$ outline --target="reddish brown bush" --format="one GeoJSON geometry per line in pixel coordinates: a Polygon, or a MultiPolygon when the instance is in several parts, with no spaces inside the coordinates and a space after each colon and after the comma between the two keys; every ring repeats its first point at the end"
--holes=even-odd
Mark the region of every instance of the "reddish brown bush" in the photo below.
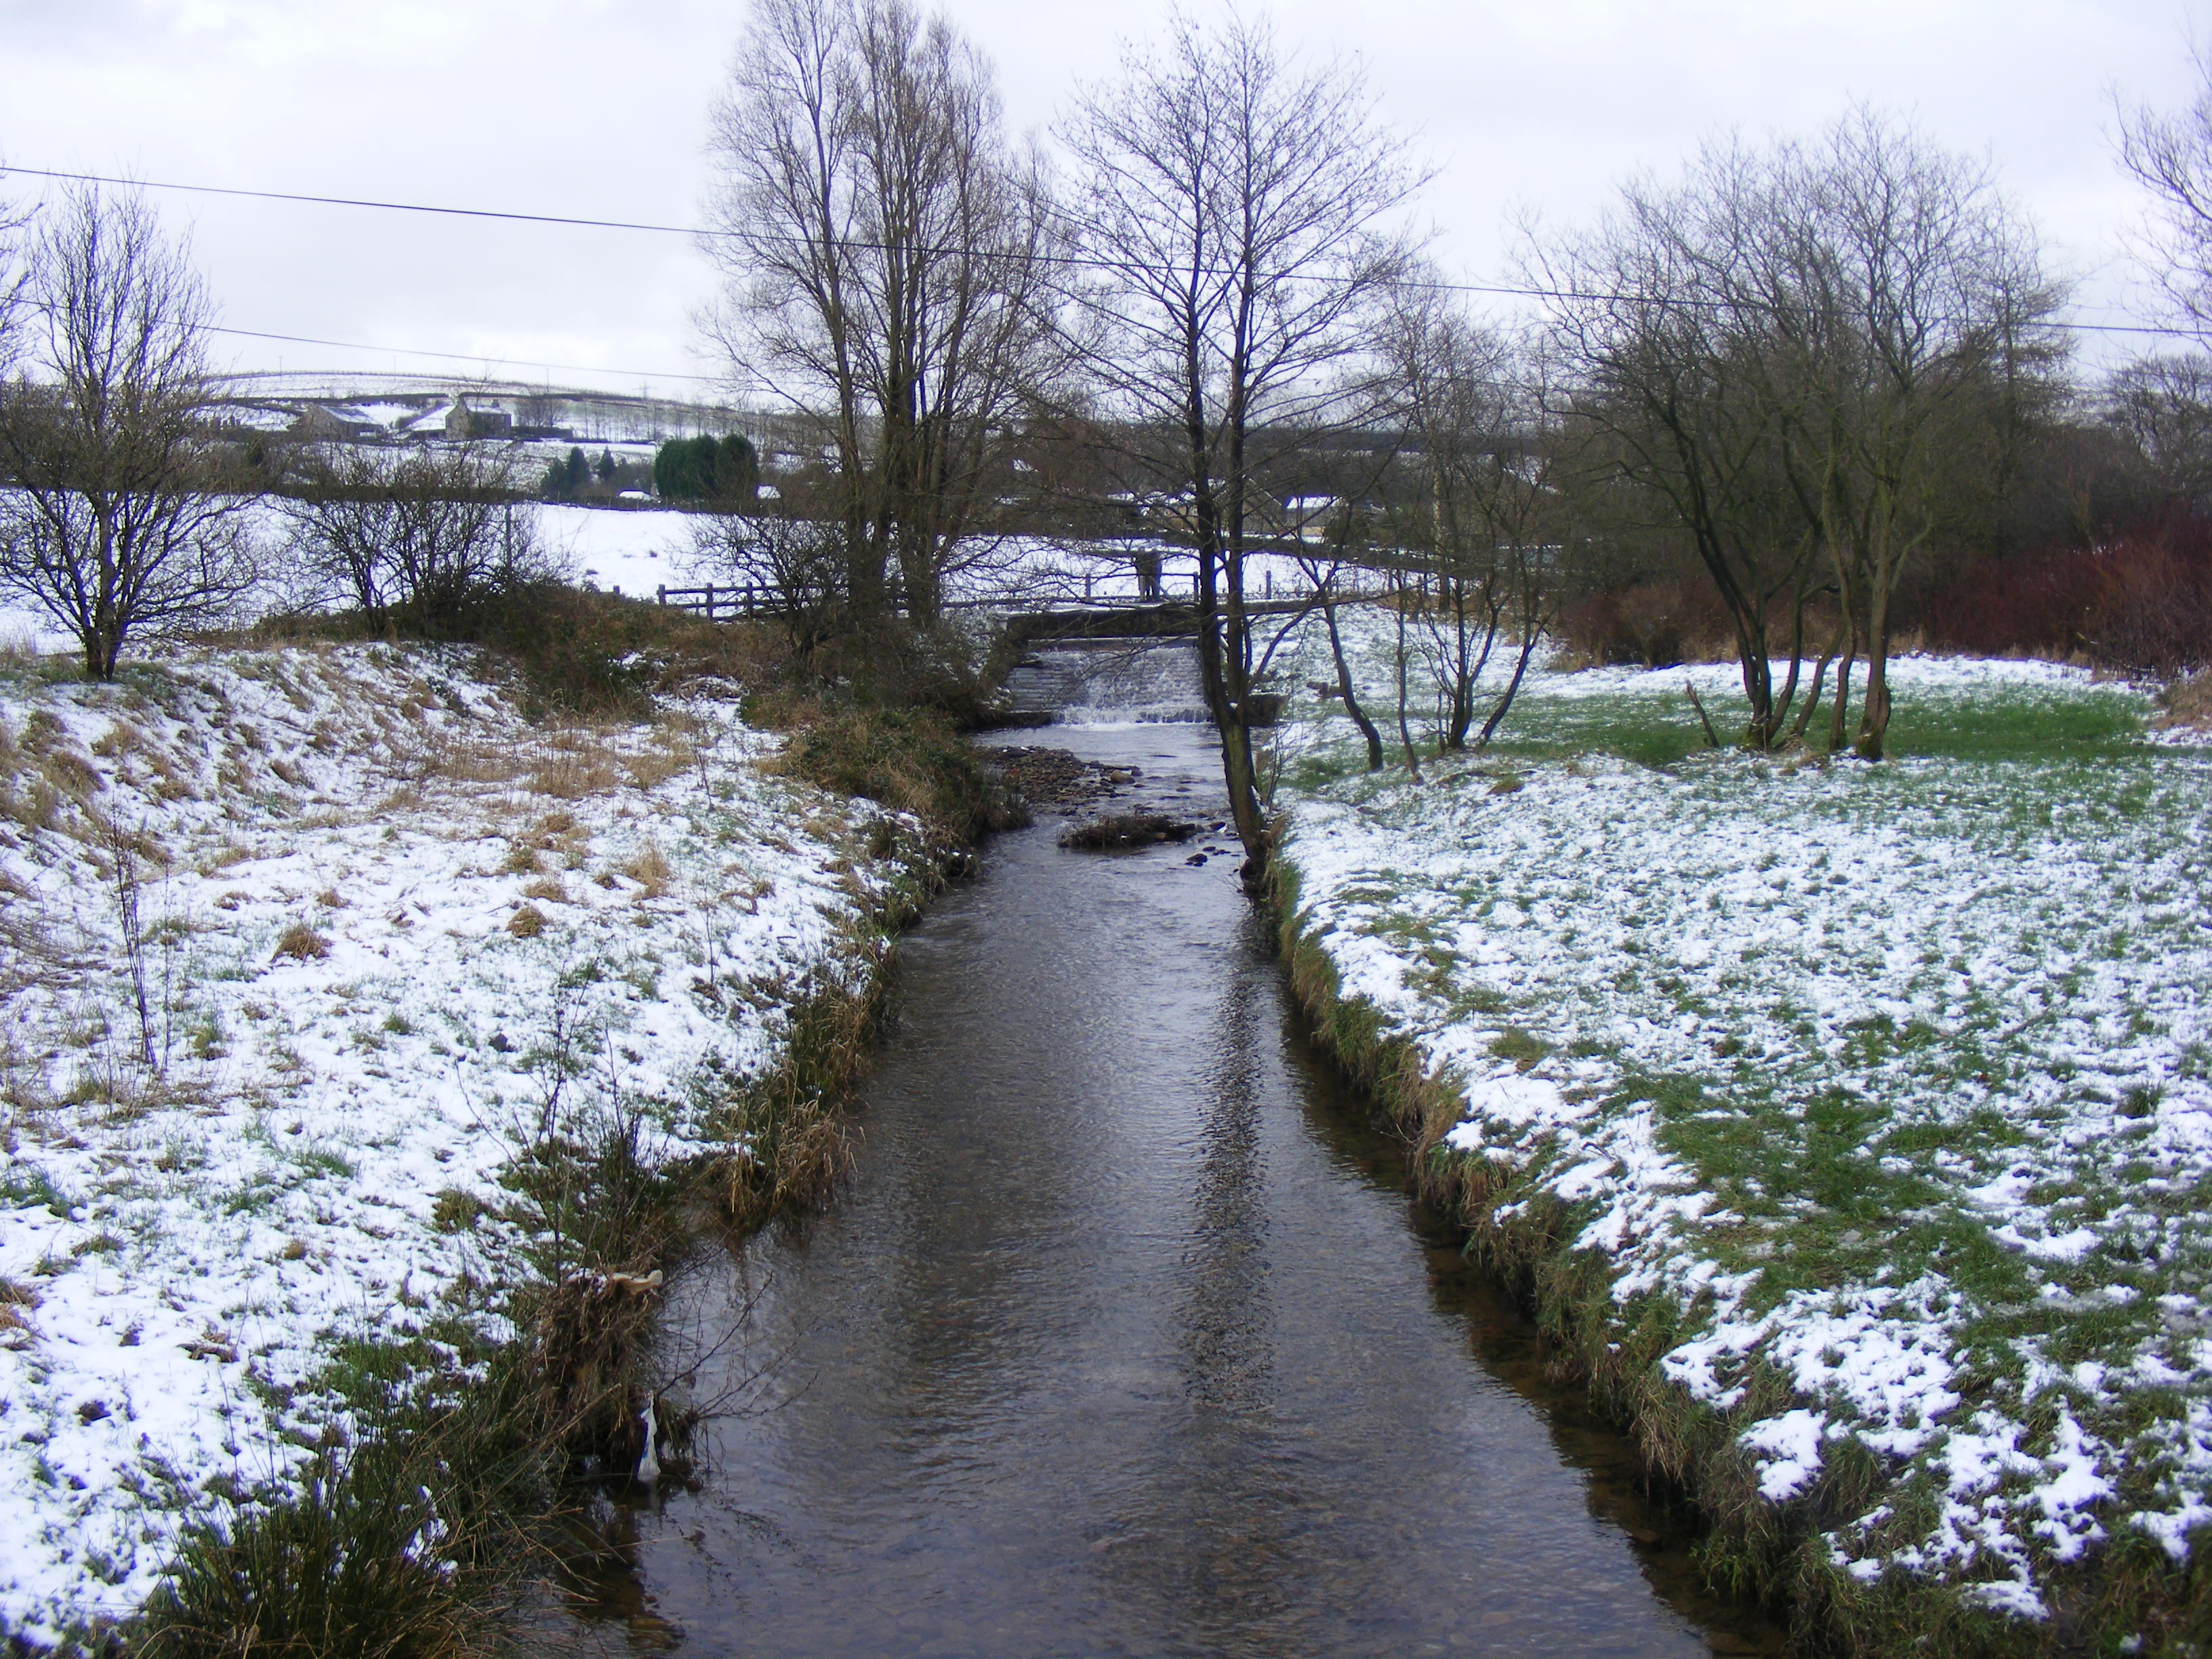
{"type": "Polygon", "coordinates": [[[1554,628],[1572,653],[1592,664],[1664,667],[1687,660],[1705,660],[1733,657],[1735,647],[1726,611],[1709,586],[1698,582],[1673,581],[1647,584],[1619,592],[1597,594],[1565,611],[1554,628]]]}
{"type": "Polygon", "coordinates": [[[2101,666],[2167,677],[2212,663],[2212,521],[2182,516],[2126,534],[2097,549],[1977,561],[1929,595],[1920,623],[1929,647],[1976,653],[2081,657],[2101,666]]]}

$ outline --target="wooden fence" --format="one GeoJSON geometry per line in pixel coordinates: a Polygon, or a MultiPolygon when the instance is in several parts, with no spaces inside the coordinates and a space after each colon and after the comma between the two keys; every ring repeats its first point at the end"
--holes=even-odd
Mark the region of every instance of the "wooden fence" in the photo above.
{"type": "Polygon", "coordinates": [[[699,587],[684,588],[657,587],[656,593],[659,605],[684,609],[710,621],[778,614],[785,608],[782,596],[771,587],[750,584],[721,585],[709,583],[699,587]]]}

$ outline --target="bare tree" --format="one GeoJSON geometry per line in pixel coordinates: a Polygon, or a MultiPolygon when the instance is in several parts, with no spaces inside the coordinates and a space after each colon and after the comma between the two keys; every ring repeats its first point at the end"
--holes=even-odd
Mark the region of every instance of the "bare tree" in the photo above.
{"type": "MultiPolygon", "coordinates": [[[[1837,585],[1866,654],[1867,680],[1855,746],[1863,759],[1881,759],[1892,708],[1887,674],[1893,601],[1905,570],[1936,532],[1963,472],[1990,453],[1983,439],[2020,398],[2022,384],[2048,378],[2064,356],[2063,338],[2051,325],[2063,290],[2042,273],[2033,238],[1979,165],[1936,148],[1918,133],[1861,108],[1834,125],[1817,146],[1777,156],[1781,283],[1771,295],[1774,332],[1784,341],[1785,459],[1833,557],[1837,585]]],[[[1847,700],[1840,678],[1831,733],[1840,740],[1847,700]]]]}
{"type": "Polygon", "coordinates": [[[1553,612],[1566,529],[1554,477],[1559,449],[1539,358],[1470,319],[1440,283],[1425,282],[1403,289],[1389,319],[1384,347],[1405,434],[1413,489],[1404,502],[1397,544],[1423,560],[1415,634],[1438,689],[1437,749],[1466,749],[1475,720],[1482,679],[1502,639],[1510,641],[1513,663],[1504,687],[1491,700],[1472,746],[1486,748],[1511,707],[1553,612]]]}
{"type": "Polygon", "coordinates": [[[1625,186],[1619,208],[1591,230],[1534,251],[1531,266],[1548,299],[1552,349],[1573,378],[1568,410],[1592,484],[1626,480],[1652,528],[1685,538],[1706,571],[1730,621],[1750,714],[1746,740],[1765,749],[1781,733],[1795,690],[1795,672],[1778,689],[1768,643],[1777,617],[1800,616],[1815,583],[1817,534],[1790,481],[1786,447],[1790,405],[1772,327],[1774,198],[1763,162],[1735,145],[1701,151],[1683,184],[1670,190],[1644,180],[1625,186]]]}
{"type": "Polygon", "coordinates": [[[1267,25],[1230,14],[1212,31],[1179,16],[1157,49],[1130,51],[1116,82],[1084,90],[1063,136],[1080,169],[1070,222],[1081,261],[1067,291],[1084,363],[1130,469],[1148,476],[1140,489],[1177,503],[1198,559],[1197,600],[1206,699],[1224,743],[1225,779],[1250,885],[1263,875],[1268,845],[1247,712],[1256,660],[1243,574],[1265,477],[1287,458],[1365,418],[1378,396],[1373,376],[1349,373],[1369,352],[1372,319],[1405,262],[1403,244],[1387,227],[1419,183],[1400,141],[1373,123],[1358,73],[1341,64],[1310,70],[1285,58],[1267,25]]]}
{"type": "Polygon", "coordinates": [[[750,513],[696,515],[690,527],[696,560],[708,568],[721,570],[773,596],[775,611],[796,650],[803,654],[817,648],[830,637],[843,606],[846,568],[834,521],[825,522],[806,513],[802,505],[779,502],[775,507],[750,513]]]}
{"type": "Polygon", "coordinates": [[[1674,190],[1638,183],[1599,228],[1540,253],[1559,350],[1581,380],[1573,417],[1593,434],[1599,471],[1631,481],[1656,510],[1654,523],[1690,540],[1731,618],[1750,714],[1747,741],[1765,749],[1790,732],[1810,603],[1834,592],[1840,625],[1794,729],[1801,733],[1830,658],[1840,660],[1830,745],[1843,742],[1850,663],[1863,652],[1869,677],[1856,744],[1863,758],[1881,757],[1890,714],[1887,671],[1893,604],[1904,573],[1941,523],[1946,500],[2003,447],[2000,433],[2062,355],[2051,323],[2061,291],[2041,274],[2033,240],[1981,169],[1863,108],[1838,124],[1815,145],[1709,146],[1674,190]],[[1776,629],[1786,630],[1789,670],[1778,685],[1770,653],[1776,629]]]}
{"type": "Polygon", "coordinates": [[[2107,425],[2122,434],[2148,470],[2160,494],[2201,506],[2212,501],[2212,356],[2152,356],[2126,365],[2112,375],[2105,390],[2103,416],[2107,425]]]}
{"type": "Polygon", "coordinates": [[[1380,771],[1384,764],[1384,750],[1380,732],[1361,702],[1342,636],[1341,611],[1346,566],[1340,551],[1339,557],[1326,561],[1302,556],[1300,562],[1316,608],[1322,619],[1334,674],[1334,692],[1362,737],[1368,772],[1380,771]]]}
{"type": "Polygon", "coordinates": [[[2165,113],[2143,104],[2118,108],[2121,165],[2152,194],[2154,216],[2141,250],[2142,262],[2178,314],[2209,340],[2212,340],[2212,58],[2202,45],[2191,49],[2199,84],[2187,109],[2165,113]]]}
{"type": "Polygon", "coordinates": [[[990,529],[1006,460],[1005,435],[1050,367],[1042,262],[1049,222],[1042,161],[1008,143],[990,66],[942,15],[927,19],[907,0],[757,0],[725,96],[715,110],[712,151],[720,172],[706,247],[724,274],[726,302],[709,325],[738,373],[805,415],[834,465],[847,603],[864,627],[899,605],[917,623],[936,619],[946,577],[959,568],[969,542],[990,529]]]}
{"type": "Polygon", "coordinates": [[[464,449],[416,451],[395,457],[388,451],[344,446],[326,450],[308,460],[297,495],[286,504],[293,555],[303,568],[380,627],[400,614],[415,622],[440,623],[489,586],[537,574],[539,559],[533,507],[517,501],[512,471],[501,458],[464,449]]]}
{"type": "Polygon", "coordinates": [[[0,416],[0,463],[15,483],[0,507],[0,586],[28,599],[77,636],[88,677],[109,680],[126,640],[218,620],[250,583],[253,574],[240,497],[219,492],[203,440],[210,303],[181,246],[167,242],[142,196],[84,187],[51,208],[29,252],[27,290],[33,374],[10,382],[0,416]]]}

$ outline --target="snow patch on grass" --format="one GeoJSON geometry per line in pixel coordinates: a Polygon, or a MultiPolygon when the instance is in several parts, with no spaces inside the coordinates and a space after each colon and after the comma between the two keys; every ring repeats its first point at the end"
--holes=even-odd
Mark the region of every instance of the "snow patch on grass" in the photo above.
{"type": "Polygon", "coordinates": [[[891,873],[866,852],[877,811],[776,775],[777,738],[744,727],[732,702],[701,696],[645,726],[530,726],[471,652],[347,647],[190,654],[91,687],[34,665],[0,670],[0,1625],[43,1642],[94,1616],[127,1614],[149,1593],[181,1516],[210,1492],[283,1483],[320,1432],[332,1402],[317,1393],[337,1344],[465,1328],[501,1337],[500,1294],[524,1243],[502,1219],[501,1170],[586,1095],[643,1111],[650,1158],[699,1151],[714,1102],[777,1060],[791,1010],[811,989],[861,974],[854,938],[891,873]],[[131,850],[147,1017],[129,968],[118,846],[131,850]]]}
{"type": "MultiPolygon", "coordinates": [[[[1877,768],[1701,750],[1682,683],[1692,679],[1723,725],[1733,668],[1534,675],[1496,755],[1434,763],[1427,783],[1360,772],[1348,722],[1314,709],[1286,735],[1285,858],[1297,876],[1299,927],[1326,952],[1341,982],[1465,1089],[1465,1113],[1443,1145],[1514,1173],[1505,1211],[1540,1198],[1571,1206],[1574,1248],[1602,1260],[1624,1326],[1653,1297],[1674,1310],[1680,1334],[1662,1372],[1731,1422],[1762,1494],[1780,1504],[1814,1496],[1842,1440],[1877,1459],[1889,1482],[1827,1534],[1834,1562],[1862,1583],[1896,1570],[1966,1583],[1983,1606],[2041,1618],[2047,1573],[2129,1528],[2184,1559],[2212,1514],[2212,757],[2143,738],[2144,696],[2047,663],[1908,659],[1893,665],[1898,757],[1877,768]],[[1492,792],[1507,756],[1520,788],[1492,792]]],[[[1362,678],[1382,683],[1370,640],[1362,678]]]]}

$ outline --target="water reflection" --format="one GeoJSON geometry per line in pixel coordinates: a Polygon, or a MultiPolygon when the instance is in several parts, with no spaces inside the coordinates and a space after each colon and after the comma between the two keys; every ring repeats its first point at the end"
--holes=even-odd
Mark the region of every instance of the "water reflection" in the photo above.
{"type": "MultiPolygon", "coordinates": [[[[1275,963],[1236,886],[1233,854],[1193,868],[1180,848],[1109,858],[1060,852],[1048,824],[994,845],[981,880],[944,901],[904,951],[902,1024],[865,1091],[860,1172],[834,1211],[800,1236],[755,1247],[744,1353],[777,1353],[774,1407],[724,1423],[711,1435],[704,1486],[634,1515],[632,1607],[608,1609],[639,1642],[718,1654],[1691,1654],[1765,1646],[1765,1634],[1682,1594],[1666,1520],[1635,1498],[1621,1443],[1546,1390],[1539,1345],[1402,1198],[1395,1157],[1296,1036],[1275,963]]],[[[1154,790],[1205,805],[1210,761],[1188,728],[1054,732],[1101,757],[1144,765],[1154,790]]]]}

